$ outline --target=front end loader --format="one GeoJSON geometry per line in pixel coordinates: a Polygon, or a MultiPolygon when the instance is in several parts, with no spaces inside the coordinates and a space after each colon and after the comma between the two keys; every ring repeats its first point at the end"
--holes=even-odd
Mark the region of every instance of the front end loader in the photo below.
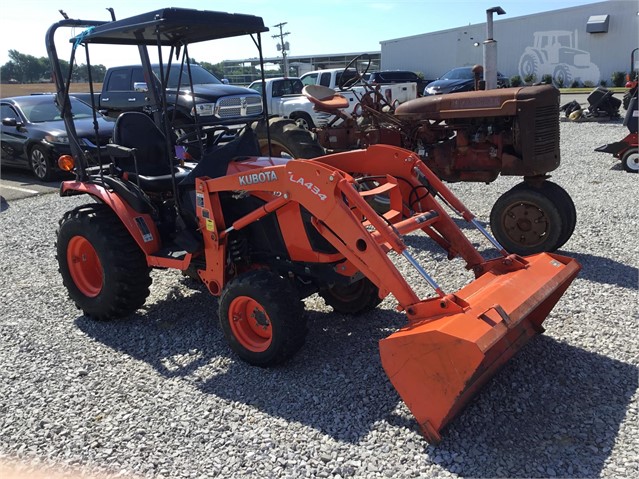
{"type": "MultiPolygon", "coordinates": [[[[72,300],[88,316],[103,320],[127,316],[141,307],[149,296],[150,269],[178,269],[199,279],[219,301],[218,320],[230,347],[243,361],[265,368],[291,359],[302,346],[308,333],[302,299],[317,293],[338,313],[365,314],[391,294],[406,317],[407,325],[379,342],[381,362],[389,378],[430,442],[439,442],[441,431],[495,372],[543,328],[542,323],[581,269],[574,259],[546,252],[524,257],[508,253],[415,153],[399,147],[382,145],[305,160],[264,156],[254,131],[247,125],[235,139],[223,144],[210,129],[198,164],[181,164],[162,129],[147,114],[125,113],[116,122],[113,141],[100,167],[87,169],[83,150],[75,147],[73,157],[61,158],[60,163],[76,173],[76,180],[61,183],[62,196],[87,195],[94,200],[65,214],[57,231],[57,258],[64,283],[72,300]],[[449,259],[460,258],[471,273],[470,282],[457,292],[445,291],[412,254],[404,239],[406,235],[425,235],[445,251],[449,259]],[[496,258],[484,258],[450,215],[458,216],[476,228],[494,248],[496,258]],[[422,298],[402,273],[402,264],[415,269],[434,293],[422,298]],[[377,195],[388,197],[388,209],[379,214],[368,201],[377,195]]],[[[165,9],[123,20],[94,24],[75,41],[79,46],[94,43],[173,46],[185,49],[192,42],[250,33],[258,36],[264,29],[261,18],[182,9],[165,9]]],[[[72,145],[76,145],[72,113],[66,100],[68,85],[58,81],[58,98],[72,145]]],[[[55,72],[60,72],[56,53],[47,42],[55,72]]],[[[51,40],[58,25],[54,25],[47,36],[51,40]]]]}

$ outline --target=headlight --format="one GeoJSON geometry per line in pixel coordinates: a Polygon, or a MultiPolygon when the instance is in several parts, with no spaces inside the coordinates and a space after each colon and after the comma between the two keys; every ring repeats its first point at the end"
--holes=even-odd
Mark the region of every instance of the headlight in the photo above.
{"type": "Polygon", "coordinates": [[[57,135],[59,136],[53,135],[45,135],[45,140],[51,143],[66,144],[70,143],[69,142],[68,137],[65,135],[57,135]]]}
{"type": "Polygon", "coordinates": [[[429,94],[433,95],[437,93],[438,89],[435,87],[427,87],[425,90],[426,93],[429,94]]]}
{"type": "Polygon", "coordinates": [[[216,103],[203,103],[201,104],[196,104],[194,108],[191,111],[191,115],[194,116],[196,111],[198,116],[211,116],[216,114],[216,103]]]}

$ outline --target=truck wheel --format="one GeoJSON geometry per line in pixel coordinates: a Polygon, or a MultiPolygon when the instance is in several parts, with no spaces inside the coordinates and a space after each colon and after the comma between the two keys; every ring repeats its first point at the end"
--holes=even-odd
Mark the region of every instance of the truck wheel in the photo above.
{"type": "Polygon", "coordinates": [[[51,181],[54,177],[53,167],[50,163],[48,154],[45,148],[38,145],[34,145],[29,152],[29,165],[33,173],[40,181],[45,182],[51,181]]]}
{"type": "Polygon", "coordinates": [[[232,350],[243,360],[255,366],[268,367],[282,362],[293,356],[304,345],[307,329],[303,306],[299,296],[289,281],[267,270],[254,270],[239,276],[227,283],[221,295],[219,305],[219,319],[221,328],[232,350]]]}
{"type": "MultiPolygon", "coordinates": [[[[272,155],[294,158],[312,159],[324,155],[325,151],[319,144],[311,132],[296,125],[292,120],[280,118],[271,118],[269,122],[272,155]]],[[[262,155],[269,155],[267,135],[265,125],[263,121],[254,124],[253,127],[258,138],[262,155]]]]}
{"type": "Polygon", "coordinates": [[[320,289],[319,294],[329,306],[331,306],[335,312],[346,314],[359,315],[372,310],[378,306],[382,300],[379,296],[379,289],[367,277],[346,286],[333,286],[320,289]]]}
{"type": "Polygon", "coordinates": [[[310,115],[304,112],[300,112],[295,114],[295,116],[291,116],[291,118],[300,128],[308,130],[312,130],[315,126],[313,121],[310,115]]]}
{"type": "Polygon", "coordinates": [[[637,148],[629,148],[623,155],[621,159],[623,169],[627,172],[632,173],[639,173],[639,153],[637,148]]]}
{"type": "Polygon", "coordinates": [[[563,228],[562,215],[559,208],[544,193],[530,187],[515,187],[503,194],[497,201],[491,210],[490,219],[491,230],[499,243],[509,252],[521,255],[529,255],[545,251],[550,252],[556,250],[563,228]]]}
{"type": "Polygon", "coordinates": [[[56,255],[64,284],[72,300],[86,315],[98,320],[117,319],[128,315],[142,306],[149,294],[149,287],[151,283],[150,271],[144,254],[119,219],[108,206],[101,204],[86,204],[64,214],[57,231],[56,255]]]}
{"type": "Polygon", "coordinates": [[[522,189],[531,188],[545,195],[553,204],[557,206],[560,212],[562,226],[562,230],[557,244],[556,249],[560,248],[569,240],[573,233],[576,225],[577,214],[575,205],[571,197],[562,187],[555,183],[548,181],[543,181],[540,187],[535,187],[524,182],[517,185],[513,188],[522,189]]]}

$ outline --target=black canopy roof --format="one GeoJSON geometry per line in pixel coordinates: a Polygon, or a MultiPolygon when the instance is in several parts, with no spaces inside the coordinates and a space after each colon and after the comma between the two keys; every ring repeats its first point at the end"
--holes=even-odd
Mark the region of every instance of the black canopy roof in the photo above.
{"type": "Polygon", "coordinates": [[[165,8],[127,18],[102,24],[86,31],[70,41],[79,40],[83,43],[118,44],[127,44],[136,45],[140,44],[157,45],[157,34],[160,33],[160,43],[165,46],[176,46],[204,41],[238,36],[267,31],[262,18],[251,15],[178,8],[165,8]]]}

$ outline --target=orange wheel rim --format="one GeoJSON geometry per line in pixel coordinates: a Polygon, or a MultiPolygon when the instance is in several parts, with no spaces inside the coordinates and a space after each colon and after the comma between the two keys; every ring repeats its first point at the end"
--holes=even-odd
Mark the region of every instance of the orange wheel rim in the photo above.
{"type": "Polygon", "coordinates": [[[102,289],[103,285],[103,270],[98,256],[92,244],[85,238],[81,236],[75,236],[70,241],[67,248],[67,262],[70,274],[76,286],[82,294],[88,297],[96,297],[102,289]]]}
{"type": "Polygon", "coordinates": [[[228,319],[231,330],[234,336],[243,347],[253,352],[262,352],[269,348],[272,341],[272,330],[271,321],[268,315],[264,309],[258,302],[251,298],[246,296],[239,296],[232,301],[229,307],[228,314],[228,319]]]}

